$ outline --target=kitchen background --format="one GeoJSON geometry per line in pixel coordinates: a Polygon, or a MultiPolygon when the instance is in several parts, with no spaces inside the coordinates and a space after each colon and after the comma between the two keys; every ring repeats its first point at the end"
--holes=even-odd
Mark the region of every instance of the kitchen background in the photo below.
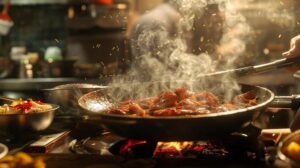
{"type": "MultiPolygon", "coordinates": [[[[12,82],[6,79],[33,79],[34,83],[36,78],[70,78],[96,79],[124,72],[130,65],[129,35],[132,27],[139,16],[163,2],[163,0],[48,0],[11,0],[8,13],[13,21],[14,24],[6,35],[0,35],[0,78],[2,78],[3,90],[13,86],[6,87],[12,82]]],[[[283,0],[275,2],[271,0],[249,0],[245,1],[231,0],[236,4],[238,9],[246,18],[253,31],[249,36],[252,40],[247,47],[251,57],[243,65],[263,63],[280,58],[282,52],[288,49],[290,38],[300,33],[300,14],[296,6],[300,6],[300,2],[293,0],[283,0]]],[[[8,0],[1,0],[1,9],[8,0]]]]}
{"type": "MultiPolygon", "coordinates": [[[[74,70],[75,74],[71,73],[64,74],[46,73],[42,70],[36,69],[31,77],[57,77],[61,76],[92,77],[99,77],[99,75],[109,75],[118,73],[124,71],[128,65],[130,58],[130,52],[128,49],[128,35],[136,19],[143,13],[159,4],[163,0],[115,0],[111,5],[104,5],[96,1],[80,0],[56,0],[52,1],[48,0],[11,0],[11,5],[9,9],[9,14],[13,20],[14,24],[8,34],[1,36],[0,51],[0,57],[14,57],[12,55],[19,51],[25,54],[37,54],[41,61],[44,58],[47,48],[54,46],[58,47],[62,52],[63,60],[73,60],[78,71],[74,70]]],[[[250,43],[248,47],[254,56],[252,59],[257,63],[265,62],[280,57],[280,53],[288,48],[290,38],[300,32],[299,23],[296,18],[299,14],[295,7],[299,2],[292,0],[283,0],[277,3],[270,0],[252,0],[240,2],[233,0],[239,3],[238,9],[246,16],[248,22],[255,31],[251,36],[253,43],[250,43]]],[[[20,77],[20,73],[16,72],[6,77],[15,78],[20,77]]]]}
{"type": "MultiPolygon", "coordinates": [[[[103,77],[124,73],[130,65],[131,56],[129,46],[129,38],[132,27],[139,16],[161,3],[164,0],[114,0],[112,4],[110,0],[11,0],[8,13],[14,23],[8,33],[0,35],[0,93],[5,96],[17,98],[33,98],[41,100],[45,99],[41,93],[41,89],[52,87],[67,83],[90,83],[103,84],[107,82],[103,77]]],[[[243,1],[231,0],[237,5],[238,9],[245,17],[248,23],[254,31],[248,37],[252,39],[247,48],[251,57],[240,65],[252,65],[266,62],[281,58],[281,53],[289,48],[289,42],[290,38],[300,33],[300,12],[297,7],[300,6],[300,2],[296,0],[247,0],[243,1]]],[[[300,92],[296,79],[290,74],[275,72],[264,76],[257,76],[244,79],[244,82],[252,84],[266,86],[279,95],[287,95],[300,92]]],[[[7,1],[1,0],[0,10],[7,1]]]]}

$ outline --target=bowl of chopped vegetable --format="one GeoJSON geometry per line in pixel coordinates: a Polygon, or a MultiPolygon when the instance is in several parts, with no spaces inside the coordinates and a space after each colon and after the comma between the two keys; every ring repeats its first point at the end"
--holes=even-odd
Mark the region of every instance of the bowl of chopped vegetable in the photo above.
{"type": "Polygon", "coordinates": [[[44,103],[40,101],[28,100],[17,100],[13,101],[9,104],[5,104],[0,106],[0,131],[5,131],[11,133],[18,133],[21,131],[40,131],[44,130],[49,127],[53,120],[55,112],[59,107],[58,105],[44,103]]]}
{"type": "Polygon", "coordinates": [[[281,159],[286,161],[290,163],[292,167],[299,168],[300,166],[300,130],[299,130],[295,132],[286,137],[286,138],[279,143],[278,150],[278,154],[281,159]]]}

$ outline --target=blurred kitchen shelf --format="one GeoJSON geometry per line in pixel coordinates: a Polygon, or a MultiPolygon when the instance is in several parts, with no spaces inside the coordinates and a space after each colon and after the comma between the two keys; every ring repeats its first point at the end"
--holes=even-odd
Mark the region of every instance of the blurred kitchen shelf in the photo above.
{"type": "Polygon", "coordinates": [[[88,79],[80,78],[41,78],[23,79],[19,79],[15,78],[17,79],[1,79],[0,82],[0,91],[35,91],[39,90],[53,87],[58,85],[72,83],[85,83],[100,84],[104,84],[108,82],[108,79],[101,79],[91,78],[93,79],[86,78],[88,79]]]}
{"type": "MultiPolygon", "coordinates": [[[[82,4],[87,3],[90,1],[88,0],[10,0],[10,3],[13,5],[39,5],[56,4],[62,4],[60,5],[69,4],[82,4]]],[[[121,3],[121,2],[125,3],[128,1],[126,0],[116,0],[115,3],[121,3]]],[[[4,0],[0,0],[0,4],[3,4],[4,0]]]]}
{"type": "MultiPolygon", "coordinates": [[[[13,5],[32,5],[47,4],[66,4],[71,2],[71,0],[10,0],[10,3],[13,5]]],[[[0,3],[3,4],[3,1],[5,0],[0,0],[0,3]]],[[[78,2],[80,1],[75,1],[78,2]]]]}

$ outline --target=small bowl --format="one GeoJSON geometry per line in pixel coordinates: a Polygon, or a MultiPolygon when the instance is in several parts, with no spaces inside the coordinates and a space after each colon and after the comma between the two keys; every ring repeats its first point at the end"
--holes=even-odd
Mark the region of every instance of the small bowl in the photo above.
{"type": "Polygon", "coordinates": [[[300,146],[300,130],[297,131],[289,135],[283,140],[279,143],[278,148],[278,154],[279,158],[283,160],[289,162],[292,167],[299,168],[300,166],[300,150],[297,156],[295,156],[295,154],[289,152],[288,147],[292,142],[295,142],[299,144],[300,146]],[[295,158],[298,157],[297,159],[295,158]]]}
{"type": "Polygon", "coordinates": [[[58,105],[52,104],[48,104],[52,106],[52,108],[48,110],[44,111],[31,113],[23,114],[0,114],[0,131],[3,131],[9,134],[15,134],[27,132],[33,132],[40,131],[44,130],[48,128],[52,122],[54,118],[55,112],[59,107],[58,105]]]}

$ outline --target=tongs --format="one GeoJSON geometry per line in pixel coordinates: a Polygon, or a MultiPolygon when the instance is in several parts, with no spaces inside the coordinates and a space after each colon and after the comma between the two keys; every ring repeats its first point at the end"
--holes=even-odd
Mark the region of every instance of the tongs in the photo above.
{"type": "Polygon", "coordinates": [[[93,84],[81,83],[75,83],[73,84],[68,84],[60,85],[52,88],[44,89],[41,90],[45,91],[52,91],[67,90],[71,90],[88,89],[106,89],[109,87],[107,86],[93,84]]]}
{"type": "Polygon", "coordinates": [[[274,70],[290,66],[297,63],[300,63],[300,57],[297,57],[293,58],[286,58],[280,59],[267,63],[258,65],[250,66],[234,69],[225,70],[223,71],[219,71],[202,75],[199,76],[201,77],[205,76],[206,77],[223,75],[228,74],[233,74],[239,77],[251,74],[256,74],[274,70]]]}

